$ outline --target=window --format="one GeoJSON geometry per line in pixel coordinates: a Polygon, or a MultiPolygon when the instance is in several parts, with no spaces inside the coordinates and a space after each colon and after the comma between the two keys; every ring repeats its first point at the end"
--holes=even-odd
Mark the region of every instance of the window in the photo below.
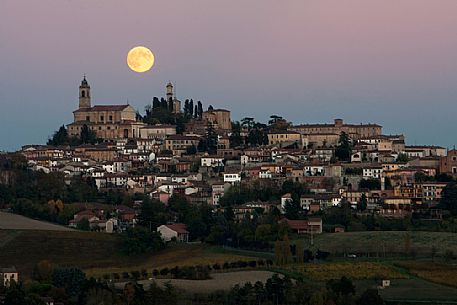
{"type": "Polygon", "coordinates": [[[85,96],[85,90],[82,90],[81,95],[84,99],[85,96]]]}
{"type": "Polygon", "coordinates": [[[111,114],[109,117],[109,121],[113,121],[113,116],[111,114]]]}
{"type": "Polygon", "coordinates": [[[86,121],[90,121],[90,116],[86,116],[86,121]]]}
{"type": "Polygon", "coordinates": [[[103,121],[104,121],[104,116],[102,116],[104,115],[100,116],[100,120],[103,121]]]}

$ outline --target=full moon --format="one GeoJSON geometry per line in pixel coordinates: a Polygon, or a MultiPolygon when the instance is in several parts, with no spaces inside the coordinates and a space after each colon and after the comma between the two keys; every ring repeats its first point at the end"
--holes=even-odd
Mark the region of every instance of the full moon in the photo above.
{"type": "Polygon", "coordinates": [[[152,52],[147,48],[142,46],[138,46],[133,48],[128,52],[127,59],[127,63],[130,69],[136,72],[140,73],[145,72],[151,69],[154,64],[154,56],[152,52]]]}

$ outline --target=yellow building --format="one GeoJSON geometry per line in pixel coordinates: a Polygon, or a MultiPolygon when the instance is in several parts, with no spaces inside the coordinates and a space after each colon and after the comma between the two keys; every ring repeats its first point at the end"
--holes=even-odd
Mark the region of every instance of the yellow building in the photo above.
{"type": "Polygon", "coordinates": [[[268,144],[271,145],[278,145],[282,147],[284,145],[290,145],[294,143],[297,143],[301,149],[303,146],[303,138],[301,134],[297,132],[293,131],[272,131],[268,133],[268,144]]]}
{"type": "Polygon", "coordinates": [[[179,156],[186,152],[187,148],[193,146],[197,147],[199,142],[200,138],[196,136],[171,135],[166,138],[165,143],[165,149],[173,152],[173,155],[177,155],[179,156]]]}
{"type": "Polygon", "coordinates": [[[305,135],[322,134],[335,134],[339,135],[342,131],[346,133],[353,139],[358,139],[366,137],[376,136],[382,134],[382,126],[375,124],[345,124],[342,119],[335,119],[333,124],[306,124],[295,126],[290,129],[299,132],[305,135]]]}
{"type": "Polygon", "coordinates": [[[79,137],[82,129],[84,125],[96,133],[97,137],[106,140],[110,140],[122,138],[136,138],[140,136],[140,129],[146,125],[136,119],[136,112],[134,108],[128,104],[122,105],[91,105],[91,96],[90,87],[85,77],[84,77],[79,88],[79,108],[73,112],[74,116],[74,122],[67,125],[68,135],[79,137]]]}

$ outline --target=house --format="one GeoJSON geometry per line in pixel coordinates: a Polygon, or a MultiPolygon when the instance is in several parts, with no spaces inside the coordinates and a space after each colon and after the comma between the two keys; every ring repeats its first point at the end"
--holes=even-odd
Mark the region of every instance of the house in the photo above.
{"type": "Polygon", "coordinates": [[[0,268],[0,278],[3,282],[3,286],[4,286],[8,287],[12,281],[17,282],[18,282],[19,278],[18,277],[18,273],[15,267],[13,265],[12,267],[0,268]]]}
{"type": "Polygon", "coordinates": [[[383,171],[383,169],[382,165],[372,165],[363,168],[363,178],[366,179],[380,179],[383,171]]]}
{"type": "Polygon", "coordinates": [[[241,173],[237,172],[231,172],[233,173],[226,172],[228,173],[224,173],[223,178],[224,183],[232,183],[230,184],[240,183],[241,181],[241,173]]]}
{"type": "Polygon", "coordinates": [[[290,193],[287,193],[281,196],[281,202],[280,210],[283,215],[286,211],[285,210],[287,204],[293,201],[292,196],[290,193]]]}
{"type": "Polygon", "coordinates": [[[285,218],[282,219],[278,222],[287,224],[292,231],[298,234],[315,233],[322,233],[322,219],[317,217],[313,217],[306,220],[292,220],[285,218]]]}
{"type": "Polygon", "coordinates": [[[216,206],[219,205],[219,201],[220,199],[224,194],[226,190],[227,188],[228,190],[228,185],[226,185],[222,183],[216,183],[211,186],[212,192],[212,199],[211,203],[216,206]]]}
{"type": "Polygon", "coordinates": [[[457,149],[453,149],[448,151],[446,156],[444,156],[440,157],[440,164],[439,169],[440,173],[451,174],[449,175],[457,176],[457,149]]]}
{"type": "Polygon", "coordinates": [[[74,214],[74,219],[70,220],[69,222],[69,226],[72,227],[76,228],[78,223],[82,220],[86,218],[89,222],[90,223],[101,220],[95,215],[95,213],[89,210],[84,210],[74,214]]]}
{"type": "Polygon", "coordinates": [[[201,166],[204,167],[223,167],[224,165],[223,160],[224,162],[224,158],[223,157],[211,156],[206,156],[201,158],[201,166]]]}
{"type": "Polygon", "coordinates": [[[193,136],[175,135],[171,135],[166,138],[165,143],[165,149],[173,152],[173,155],[177,155],[179,156],[186,152],[187,149],[193,146],[197,147],[198,143],[200,139],[198,136],[193,136]]]}
{"type": "Polygon", "coordinates": [[[157,232],[161,233],[162,239],[166,242],[170,241],[174,238],[179,242],[188,242],[189,238],[189,232],[188,232],[185,224],[180,223],[176,223],[174,224],[170,224],[162,225],[157,228],[157,232]]]}
{"type": "Polygon", "coordinates": [[[311,204],[314,202],[314,196],[312,195],[302,195],[300,198],[300,205],[303,210],[308,210],[309,212],[311,204]]]}

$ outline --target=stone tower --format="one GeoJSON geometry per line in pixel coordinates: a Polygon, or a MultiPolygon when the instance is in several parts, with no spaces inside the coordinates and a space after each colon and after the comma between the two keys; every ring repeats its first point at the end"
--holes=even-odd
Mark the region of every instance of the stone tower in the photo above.
{"type": "Polygon", "coordinates": [[[86,79],[85,74],[84,77],[79,88],[79,108],[90,108],[91,106],[90,87],[86,79]]]}
{"type": "Polygon", "coordinates": [[[166,95],[167,101],[173,100],[174,99],[173,94],[174,96],[173,91],[173,86],[171,82],[169,82],[166,87],[166,95]]]}

